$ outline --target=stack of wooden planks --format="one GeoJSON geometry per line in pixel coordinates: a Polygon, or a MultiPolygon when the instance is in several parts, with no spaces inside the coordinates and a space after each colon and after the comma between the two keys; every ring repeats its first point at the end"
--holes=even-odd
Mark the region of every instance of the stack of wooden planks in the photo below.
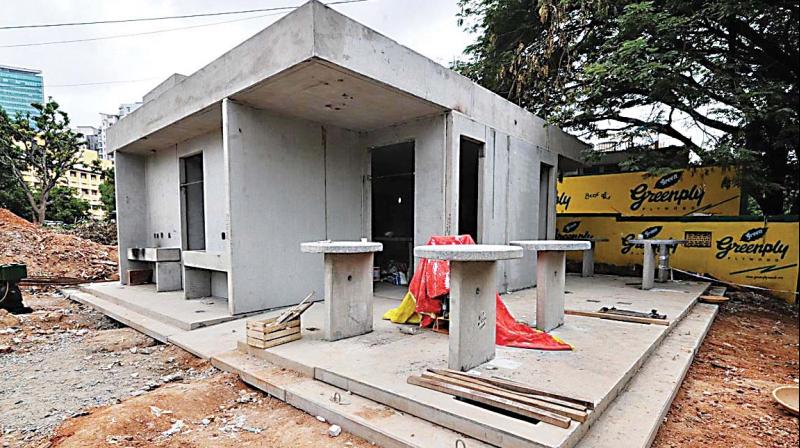
{"type": "Polygon", "coordinates": [[[293,341],[301,338],[301,323],[300,316],[314,303],[309,301],[314,294],[313,291],[297,305],[284,311],[278,317],[260,320],[249,320],[246,325],[247,329],[247,344],[253,347],[265,349],[293,341]]]}
{"type": "Polygon", "coordinates": [[[448,369],[429,369],[420,376],[409,376],[408,383],[455,396],[459,398],[502,410],[523,417],[537,420],[563,428],[568,428],[574,421],[580,423],[585,422],[589,413],[594,409],[594,404],[588,401],[559,395],[541,390],[510,380],[497,377],[486,377],[448,369]]]}

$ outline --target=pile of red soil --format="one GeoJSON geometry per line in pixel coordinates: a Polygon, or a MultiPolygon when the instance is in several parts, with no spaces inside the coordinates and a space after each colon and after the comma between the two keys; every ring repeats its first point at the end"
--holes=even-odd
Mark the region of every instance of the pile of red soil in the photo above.
{"type": "Polygon", "coordinates": [[[28,277],[70,277],[88,281],[111,280],[116,278],[118,258],[116,247],[100,244],[71,235],[60,234],[33,224],[5,209],[0,208],[0,264],[15,263],[27,264],[28,277]]]}

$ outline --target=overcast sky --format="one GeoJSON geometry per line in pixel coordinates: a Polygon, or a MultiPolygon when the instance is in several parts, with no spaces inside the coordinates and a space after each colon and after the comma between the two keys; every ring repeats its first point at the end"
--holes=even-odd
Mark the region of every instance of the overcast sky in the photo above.
{"type": "MultiPolygon", "coordinates": [[[[284,15],[262,13],[138,23],[16,30],[0,30],[0,64],[43,70],[46,96],[52,96],[69,113],[74,125],[98,125],[100,112],[116,112],[118,104],[139,101],[146,92],[173,73],[190,74],[284,15]],[[7,47],[11,45],[91,38],[144,32],[223,22],[235,22],[155,34],[78,43],[22,47],[7,47]],[[110,82],[106,84],[78,86],[74,84],[110,82]],[[261,16],[248,20],[240,19],[261,16]]],[[[457,0],[369,0],[365,2],[332,6],[337,10],[440,63],[446,65],[459,56],[472,37],[456,26],[457,0]]],[[[228,0],[224,2],[209,0],[2,0],[0,26],[136,18],[301,5],[304,0],[228,0]]]]}

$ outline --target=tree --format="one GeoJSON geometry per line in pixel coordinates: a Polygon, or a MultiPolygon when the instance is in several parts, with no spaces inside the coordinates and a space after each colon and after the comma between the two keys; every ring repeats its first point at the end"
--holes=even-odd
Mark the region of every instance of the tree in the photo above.
{"type": "Polygon", "coordinates": [[[116,219],[115,175],[115,172],[113,167],[102,169],[100,160],[95,160],[93,164],[93,168],[101,177],[104,181],[98,187],[100,194],[100,200],[107,220],[116,219]]]}
{"type": "Polygon", "coordinates": [[[90,206],[89,202],[78,197],[77,192],[72,188],[62,185],[58,185],[51,190],[48,199],[47,206],[51,211],[48,217],[49,220],[62,222],[66,224],[75,224],[88,218],[89,214],[90,206]]]}
{"type": "MultiPolygon", "coordinates": [[[[486,87],[558,125],[583,136],[646,143],[660,137],[677,141],[691,151],[694,163],[738,166],[738,182],[755,199],[764,214],[798,213],[798,64],[798,24],[800,20],[798,3],[789,1],[727,0],[704,2],[681,0],[626,1],[606,0],[591,2],[572,0],[460,0],[459,23],[477,34],[477,41],[466,49],[468,60],[455,63],[455,68],[486,87]]],[[[651,151],[639,154],[634,164],[646,166],[651,151]]]]}
{"type": "Polygon", "coordinates": [[[17,115],[13,120],[4,112],[0,110],[0,159],[9,168],[18,185],[23,192],[30,208],[34,223],[42,224],[45,220],[51,192],[67,172],[78,164],[82,135],[73,131],[69,127],[70,121],[67,114],[59,109],[58,103],[50,99],[44,104],[31,104],[38,111],[34,117],[29,114],[17,115]],[[27,173],[33,180],[30,184],[24,179],[27,173]]]}

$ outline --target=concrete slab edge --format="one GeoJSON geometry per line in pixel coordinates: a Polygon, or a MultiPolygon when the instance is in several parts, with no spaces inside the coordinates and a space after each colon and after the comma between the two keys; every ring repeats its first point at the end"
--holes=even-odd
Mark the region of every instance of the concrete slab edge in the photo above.
{"type": "Polygon", "coordinates": [[[690,367],[718,312],[717,305],[697,304],[689,315],[668,336],[637,373],[635,377],[609,406],[580,442],[576,446],[580,448],[646,448],[651,445],[690,367]],[[673,380],[674,385],[654,399],[654,384],[662,385],[673,380]]]}
{"type": "Polygon", "coordinates": [[[163,323],[177,328],[186,331],[193,329],[191,325],[174,318],[160,314],[131,302],[126,302],[119,299],[113,295],[81,285],[78,289],[84,293],[89,294],[119,306],[146,317],[159,321],[163,323]]]}
{"type": "Polygon", "coordinates": [[[408,414],[404,414],[392,409],[391,422],[375,423],[370,418],[360,416],[358,411],[373,411],[377,408],[383,407],[391,409],[361,396],[348,394],[346,390],[318,381],[308,377],[286,385],[272,383],[268,373],[249,370],[241,358],[235,354],[226,353],[212,357],[212,364],[222,370],[238,374],[243,381],[311,415],[324,417],[328,422],[341,426],[344,430],[363,438],[379,446],[394,448],[425,448],[433,446],[443,446],[438,443],[432,446],[433,440],[447,440],[446,446],[454,445],[458,439],[464,440],[469,448],[487,448],[491,446],[479,441],[438,426],[408,414]],[[330,399],[338,391],[343,401],[349,402],[347,408],[335,403],[330,399]],[[416,434],[418,440],[414,440],[416,434]]]}
{"type": "Polygon", "coordinates": [[[93,308],[104,314],[110,318],[119,322],[157,340],[163,343],[167,343],[170,335],[185,331],[140,314],[90,293],[87,293],[71,289],[63,289],[62,293],[69,299],[93,308]]]}

